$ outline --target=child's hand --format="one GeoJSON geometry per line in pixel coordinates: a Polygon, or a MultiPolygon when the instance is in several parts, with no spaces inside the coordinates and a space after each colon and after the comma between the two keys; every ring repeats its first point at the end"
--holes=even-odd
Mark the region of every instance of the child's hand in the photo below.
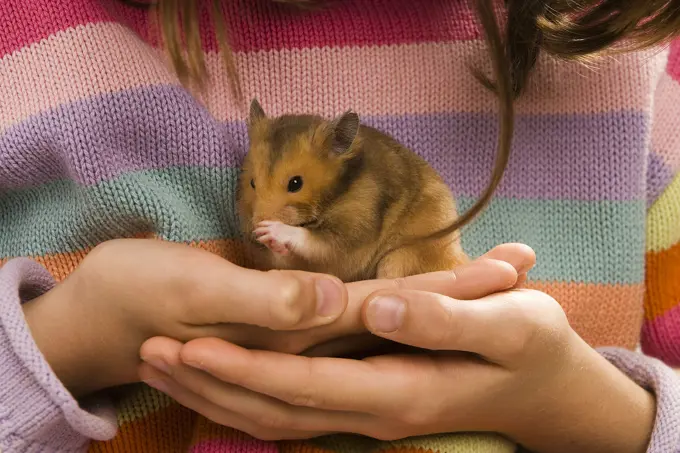
{"type": "Polygon", "coordinates": [[[328,276],[299,272],[260,272],[239,267],[213,254],[183,245],[153,240],[114,240],[103,244],[93,250],[71,276],[52,290],[24,305],[24,312],[37,345],[67,388],[77,395],[107,387],[136,381],[140,346],[149,336],[164,335],[183,341],[206,336],[216,336],[240,344],[274,349],[272,330],[306,329],[330,323],[343,313],[347,304],[347,290],[339,280],[328,276]]]}
{"type": "MultiPolygon", "coordinates": [[[[512,287],[534,263],[534,253],[526,247],[512,244],[499,246],[480,259],[457,271],[458,277],[448,272],[411,277],[399,281],[377,280],[342,285],[337,279],[324,275],[293,271],[277,271],[263,272],[241,268],[210,253],[177,244],[152,240],[116,240],[105,243],[93,250],[70,277],[52,290],[24,305],[24,311],[37,345],[66,387],[77,395],[138,380],[139,348],[150,337],[163,336],[184,342],[203,337],[216,337],[247,347],[296,353],[335,338],[367,332],[361,318],[362,303],[373,291],[397,287],[431,291],[462,298],[473,298],[512,287]]],[[[343,344],[333,350],[342,352],[343,344]]]]}
{"type": "Polygon", "coordinates": [[[185,345],[173,342],[163,349],[148,342],[144,348],[163,352],[169,375],[147,367],[142,373],[153,385],[219,423],[231,426],[263,439],[306,438],[336,432],[352,432],[387,440],[426,434],[469,431],[502,432],[535,452],[645,452],[654,419],[655,399],[592,349],[571,329],[559,304],[544,293],[523,290],[498,293],[472,301],[457,300],[429,292],[406,289],[377,292],[364,305],[364,318],[372,333],[398,342],[437,351],[427,356],[379,356],[360,361],[329,358],[311,358],[266,351],[250,351],[219,340],[198,339],[185,345]]]}

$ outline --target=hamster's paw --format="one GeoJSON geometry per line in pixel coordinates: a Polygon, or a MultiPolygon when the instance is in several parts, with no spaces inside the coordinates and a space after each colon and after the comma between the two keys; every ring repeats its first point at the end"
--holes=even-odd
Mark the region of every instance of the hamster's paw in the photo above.
{"type": "Polygon", "coordinates": [[[291,251],[300,246],[304,240],[304,229],[299,227],[295,227],[276,221],[264,221],[257,224],[257,228],[254,231],[257,241],[265,245],[273,252],[282,255],[288,255],[291,251]]]}

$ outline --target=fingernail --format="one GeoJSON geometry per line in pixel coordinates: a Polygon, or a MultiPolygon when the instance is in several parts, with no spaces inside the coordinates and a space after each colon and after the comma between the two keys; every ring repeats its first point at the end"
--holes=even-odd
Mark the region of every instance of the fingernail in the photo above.
{"type": "Polygon", "coordinates": [[[377,297],[370,302],[367,312],[367,319],[372,329],[377,332],[389,333],[397,330],[402,325],[406,309],[406,305],[404,301],[398,298],[390,296],[384,297],[377,297]]]}
{"type": "Polygon", "coordinates": [[[158,358],[152,357],[153,358],[148,358],[142,357],[142,360],[146,363],[166,374],[171,376],[171,370],[169,366],[162,360],[158,358]]]}
{"type": "Polygon", "coordinates": [[[342,294],[342,290],[338,283],[335,280],[326,278],[316,280],[317,304],[317,315],[321,317],[331,317],[339,314],[343,311],[342,294]]]}
{"type": "Polygon", "coordinates": [[[519,264],[516,268],[517,275],[518,274],[524,274],[528,273],[531,269],[532,267],[532,263],[528,261],[523,261],[523,262],[519,264]]]}
{"type": "Polygon", "coordinates": [[[168,393],[169,389],[168,384],[161,379],[154,378],[149,379],[142,381],[149,386],[163,393],[168,393]]]}

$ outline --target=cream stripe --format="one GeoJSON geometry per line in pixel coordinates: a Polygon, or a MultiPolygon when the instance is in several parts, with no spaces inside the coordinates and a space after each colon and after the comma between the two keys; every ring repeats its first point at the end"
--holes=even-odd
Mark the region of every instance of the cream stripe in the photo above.
{"type": "MultiPolygon", "coordinates": [[[[486,51],[479,41],[375,47],[320,48],[242,53],[237,58],[247,98],[258,95],[272,115],[286,111],[312,111],[329,115],[346,108],[352,108],[365,115],[450,112],[489,112],[495,109],[495,98],[477,83],[469,71],[470,66],[488,67],[486,51]]],[[[0,60],[0,100],[0,131],[30,116],[63,103],[105,93],[154,84],[177,83],[158,52],[145,44],[130,30],[117,24],[101,23],[68,29],[0,60]]],[[[615,59],[603,59],[592,69],[573,63],[562,63],[548,57],[541,58],[528,90],[517,106],[518,113],[546,114],[648,109],[651,102],[652,87],[665,59],[665,53],[651,54],[640,55],[628,54],[615,59]]],[[[244,119],[245,107],[236,110],[230,101],[225,78],[218,55],[212,52],[206,58],[216,86],[205,99],[211,111],[220,119],[244,119]]]]}
{"type": "Polygon", "coordinates": [[[662,194],[650,208],[647,219],[647,251],[659,252],[670,248],[675,244],[680,242],[680,173],[678,173],[662,194]]]}
{"type": "Polygon", "coordinates": [[[416,438],[407,438],[391,442],[390,447],[382,451],[386,450],[392,452],[403,450],[407,452],[424,451],[422,448],[425,444],[429,447],[437,446],[431,450],[440,453],[512,453],[517,450],[517,446],[510,440],[497,434],[487,433],[457,433],[453,434],[441,434],[428,436],[427,444],[416,438]]]}
{"type": "Polygon", "coordinates": [[[127,423],[131,423],[138,419],[143,418],[151,414],[171,406],[173,404],[177,404],[170,397],[160,392],[145,385],[139,385],[134,391],[128,394],[117,403],[118,421],[119,425],[127,423]]]}

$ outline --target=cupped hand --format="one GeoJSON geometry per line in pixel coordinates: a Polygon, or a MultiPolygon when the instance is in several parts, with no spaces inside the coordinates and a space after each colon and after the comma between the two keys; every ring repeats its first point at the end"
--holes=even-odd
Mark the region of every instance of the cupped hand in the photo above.
{"type": "MultiPolygon", "coordinates": [[[[62,284],[24,305],[24,314],[37,345],[59,378],[72,393],[79,395],[138,380],[139,348],[146,339],[161,335],[184,342],[203,337],[216,337],[247,347],[296,353],[335,337],[365,332],[360,313],[361,302],[373,290],[394,286],[393,281],[375,281],[354,285],[350,290],[337,279],[326,275],[292,271],[275,271],[263,272],[239,267],[211,253],[180,244],[154,240],[131,239],[106,241],[89,253],[81,264],[62,284]]],[[[517,273],[513,267],[500,261],[486,260],[493,275],[487,278],[488,284],[501,289],[516,281],[517,273]]],[[[405,285],[422,289],[434,276],[409,279],[405,285]]],[[[433,278],[444,292],[450,285],[451,275],[444,273],[433,278]]]]}
{"type": "MultiPolygon", "coordinates": [[[[415,276],[396,280],[375,280],[348,284],[349,304],[344,314],[332,324],[303,331],[289,332],[270,332],[272,338],[277,338],[279,343],[287,346],[278,350],[285,352],[300,352],[310,345],[315,345],[334,338],[344,337],[336,340],[337,348],[329,348],[334,352],[342,352],[347,346],[346,336],[367,331],[363,320],[365,300],[377,291],[391,290],[399,294],[404,292],[419,291],[432,296],[450,297],[459,300],[471,300],[520,285],[535,262],[535,257],[531,249],[520,244],[505,244],[495,248],[480,258],[451,272],[440,272],[415,276]]],[[[140,373],[144,377],[157,380],[161,377],[177,390],[173,394],[180,402],[224,423],[233,425],[234,421],[230,422],[220,417],[219,404],[195,392],[191,384],[231,387],[202,373],[197,374],[209,380],[205,382],[182,381],[181,376],[196,376],[195,370],[180,365],[181,342],[161,337],[148,340],[140,353],[150,366],[142,366],[140,373]],[[175,380],[155,373],[154,368],[172,374],[175,380]]],[[[222,348],[232,346],[217,339],[206,338],[189,342],[183,351],[202,350],[211,355],[211,360],[218,362],[222,360],[222,348]]],[[[329,352],[328,348],[320,347],[315,355],[322,355],[324,351],[329,352]]],[[[280,357],[299,358],[285,355],[280,357]]]]}
{"type": "Polygon", "coordinates": [[[499,291],[473,301],[454,297],[456,290],[445,295],[418,289],[401,287],[372,293],[362,307],[362,316],[371,333],[386,339],[431,350],[430,354],[377,356],[361,360],[296,356],[278,352],[250,350],[215,339],[198,339],[184,345],[164,338],[148,340],[141,354],[163,361],[165,371],[142,365],[141,374],[147,382],[214,421],[265,439],[298,439],[340,432],[358,433],[380,439],[393,439],[435,433],[474,431],[491,431],[505,434],[535,452],[644,452],[654,418],[654,399],[588,346],[570,327],[563,310],[555,300],[543,293],[527,290],[499,291]]]}
{"type": "Polygon", "coordinates": [[[80,265],[62,284],[24,305],[24,313],[37,345],[58,376],[69,390],[78,395],[138,380],[139,348],[146,339],[160,334],[183,341],[209,336],[223,338],[235,343],[273,350],[277,346],[270,332],[312,328],[333,322],[346,309],[348,298],[346,287],[336,278],[319,274],[289,271],[261,272],[240,267],[211,253],[180,244],[154,240],[131,239],[106,241],[89,253],[80,265]]]}

